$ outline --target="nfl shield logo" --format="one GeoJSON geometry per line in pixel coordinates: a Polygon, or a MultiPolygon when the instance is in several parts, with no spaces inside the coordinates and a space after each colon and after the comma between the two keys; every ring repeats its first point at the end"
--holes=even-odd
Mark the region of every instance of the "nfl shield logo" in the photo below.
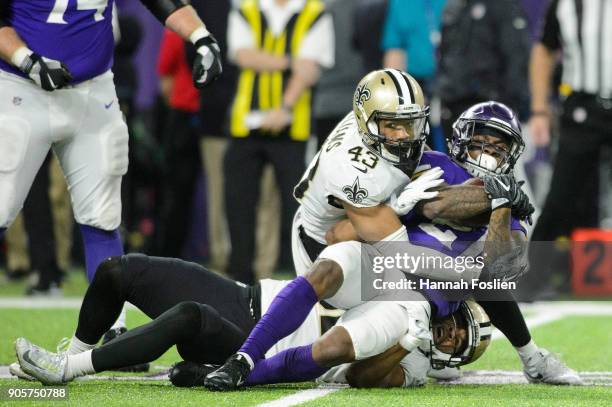
{"type": "Polygon", "coordinates": [[[13,104],[17,106],[21,105],[22,101],[22,98],[21,97],[15,96],[13,99],[13,104]]]}

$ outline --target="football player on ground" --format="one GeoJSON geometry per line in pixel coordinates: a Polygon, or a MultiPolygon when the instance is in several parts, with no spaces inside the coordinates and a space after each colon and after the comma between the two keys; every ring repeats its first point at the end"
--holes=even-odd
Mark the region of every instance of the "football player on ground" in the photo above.
{"type": "MultiPolygon", "coordinates": [[[[417,82],[407,74],[393,69],[373,71],[360,81],[354,94],[353,109],[332,132],[311,163],[294,194],[301,204],[294,218],[293,233],[293,257],[298,277],[275,297],[268,311],[257,324],[237,354],[232,356],[220,370],[208,376],[210,388],[222,390],[234,389],[245,379],[249,372],[273,344],[295,330],[316,302],[323,300],[339,309],[350,309],[362,303],[360,285],[361,279],[359,267],[352,267],[352,263],[359,258],[362,245],[358,242],[347,242],[341,245],[325,246],[325,233],[337,222],[348,217],[361,240],[375,243],[373,248],[384,253],[396,242],[406,242],[408,238],[406,230],[393,211],[383,203],[408,182],[421,157],[428,129],[429,107],[424,105],[423,93],[417,82]]],[[[485,200],[489,206],[481,210],[491,210],[490,202],[483,188],[472,186],[454,186],[438,192],[424,192],[430,188],[439,185],[442,171],[433,168],[430,173],[421,177],[421,182],[410,184],[415,203],[420,199],[436,196],[442,201],[452,195],[468,202],[485,200]]],[[[452,205],[446,205],[439,216],[446,218],[470,218],[471,214],[452,205]]],[[[439,279],[458,278],[456,273],[450,271],[445,275],[435,275],[439,279]]],[[[516,188],[511,188],[514,193],[510,201],[515,206],[520,198],[516,188]]],[[[312,358],[304,364],[317,366],[312,358]]]]}
{"type": "MultiPolygon", "coordinates": [[[[520,126],[515,114],[505,105],[495,102],[485,102],[473,106],[464,112],[455,123],[453,135],[449,143],[449,156],[438,152],[425,151],[415,174],[434,167],[441,168],[444,172],[443,178],[446,184],[454,185],[472,181],[474,176],[484,180],[485,189],[498,186],[492,177],[505,181],[505,177],[512,174],[512,170],[524,147],[520,126]]],[[[510,341],[522,360],[525,377],[532,383],[580,385],[582,382],[576,372],[564,365],[556,356],[545,349],[538,348],[532,339],[521,312],[510,290],[495,290],[494,297],[486,292],[474,292],[475,297],[490,317],[492,322],[510,341]]],[[[412,244],[435,249],[448,255],[456,256],[468,250],[467,243],[478,241],[488,230],[483,227],[462,227],[451,221],[455,219],[441,219],[437,214],[440,210],[431,204],[437,201],[437,197],[430,201],[419,202],[411,212],[397,210],[402,222],[407,227],[409,239],[412,244]]],[[[356,235],[349,221],[343,221],[335,226],[328,236],[330,243],[355,239],[356,235]]],[[[523,247],[527,231],[513,218],[511,230],[518,247],[523,247]]],[[[482,205],[486,202],[457,202],[461,206],[466,206],[482,205]]],[[[512,263],[520,269],[515,272],[520,273],[524,263],[517,261],[512,263]]],[[[395,205],[400,208],[403,200],[401,195],[395,205]]],[[[445,205],[440,200],[437,205],[445,205]]],[[[412,199],[412,195],[408,195],[407,199],[412,199]]]]}
{"type": "MultiPolygon", "coordinates": [[[[0,7],[0,135],[0,237],[12,222],[21,208],[36,174],[49,150],[53,149],[61,164],[70,191],[73,211],[83,237],[88,280],[92,280],[97,266],[106,258],[123,254],[123,249],[118,230],[121,219],[121,179],[128,169],[128,130],[119,108],[111,70],[114,43],[111,16],[114,0],[7,0],[0,7]]],[[[193,79],[197,86],[206,85],[222,72],[219,47],[191,6],[183,0],[141,0],[160,22],[195,44],[198,53],[193,70],[193,79]]],[[[73,343],[70,350],[78,352],[88,349],[73,343]]]]}
{"type": "MultiPolygon", "coordinates": [[[[204,377],[238,349],[251,329],[277,293],[290,282],[265,279],[255,285],[249,286],[224,278],[196,264],[178,260],[133,254],[106,260],[100,266],[85,296],[80,312],[75,338],[84,343],[95,344],[116,318],[126,301],[133,304],[154,321],[134,329],[99,347],[79,354],[51,353],[20,338],[16,342],[16,352],[23,372],[20,377],[31,380],[39,380],[45,384],[63,384],[77,377],[155,360],[175,344],[184,361],[174,366],[169,374],[173,384],[183,387],[202,386],[204,377]]],[[[265,355],[270,357],[280,352],[284,358],[291,358],[296,350],[282,351],[311,343],[336,322],[342,311],[325,309],[318,305],[309,314],[298,330],[278,343],[265,355]]],[[[467,339],[473,337],[477,328],[473,323],[462,323],[459,329],[462,333],[454,340],[448,336],[448,328],[455,320],[470,321],[469,310],[474,310],[474,305],[461,310],[445,306],[434,323],[433,343],[444,352],[457,346],[468,348],[475,345],[467,339]]],[[[343,373],[329,371],[329,378],[337,382],[343,373]]],[[[413,364],[409,358],[405,365],[406,372],[410,372],[413,364]]],[[[291,372],[285,372],[287,382],[292,380],[291,372]]]]}

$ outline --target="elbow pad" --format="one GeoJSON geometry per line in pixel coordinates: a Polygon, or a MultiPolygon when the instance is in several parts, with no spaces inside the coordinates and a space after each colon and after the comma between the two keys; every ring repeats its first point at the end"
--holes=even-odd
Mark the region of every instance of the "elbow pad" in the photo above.
{"type": "Polygon", "coordinates": [[[142,2],[159,21],[163,24],[165,24],[166,19],[173,13],[177,10],[190,4],[187,0],[141,0],[142,2]]]}

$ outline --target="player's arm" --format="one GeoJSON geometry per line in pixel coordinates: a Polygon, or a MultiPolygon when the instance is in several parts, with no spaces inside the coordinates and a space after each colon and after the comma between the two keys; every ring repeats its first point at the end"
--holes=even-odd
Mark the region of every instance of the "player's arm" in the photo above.
{"type": "Polygon", "coordinates": [[[405,380],[405,372],[399,363],[409,352],[398,344],[380,354],[370,358],[352,363],[347,372],[346,376],[348,383],[351,387],[362,388],[372,388],[377,387],[381,388],[390,387],[403,387],[405,380]]]}
{"type": "Polygon", "coordinates": [[[15,66],[27,75],[33,81],[44,90],[49,91],[62,88],[69,83],[72,77],[67,67],[60,61],[53,60],[40,55],[32,51],[13,28],[9,24],[6,20],[1,20],[0,25],[0,57],[15,66]]]}
{"type": "Polygon", "coordinates": [[[444,185],[437,188],[438,194],[435,198],[418,202],[415,208],[417,213],[429,219],[444,219],[456,222],[467,220],[472,220],[482,214],[487,213],[491,210],[491,203],[483,187],[472,185],[444,185]]]}
{"type": "Polygon", "coordinates": [[[220,49],[214,37],[207,30],[204,24],[193,8],[184,0],[140,0],[162,24],[178,34],[184,39],[193,43],[196,49],[196,56],[192,73],[195,87],[201,88],[216,79],[222,72],[220,49]]]}
{"type": "MultiPolygon", "coordinates": [[[[381,205],[370,207],[358,208],[343,201],[343,206],[347,212],[348,218],[352,224],[357,234],[362,240],[373,242],[384,240],[403,229],[405,234],[405,229],[392,209],[385,205],[381,205]]],[[[407,237],[402,240],[407,240],[407,237]]]]}

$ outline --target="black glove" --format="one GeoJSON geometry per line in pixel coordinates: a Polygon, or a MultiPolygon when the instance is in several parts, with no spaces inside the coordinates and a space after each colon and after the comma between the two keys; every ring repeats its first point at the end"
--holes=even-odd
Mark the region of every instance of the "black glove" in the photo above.
{"type": "Polygon", "coordinates": [[[521,188],[525,181],[517,182],[512,175],[500,175],[498,176],[486,176],[482,178],[484,185],[485,191],[491,201],[492,210],[501,207],[507,207],[512,208],[512,215],[520,219],[527,220],[531,223],[531,215],[534,211],[534,207],[531,204],[528,197],[521,188]]]}
{"type": "MultiPolygon", "coordinates": [[[[512,216],[519,219],[528,221],[529,225],[532,225],[532,219],[531,215],[535,212],[535,209],[531,203],[528,197],[522,189],[519,189],[519,193],[512,205],[512,216]]],[[[519,187],[523,185],[525,181],[521,181],[518,183],[519,187]]]]}
{"type": "Polygon", "coordinates": [[[216,79],[222,72],[222,68],[220,50],[219,46],[212,34],[210,34],[205,37],[198,39],[195,44],[196,54],[193,67],[193,76],[194,86],[197,88],[202,88],[216,79]]]}
{"type": "Polygon", "coordinates": [[[44,57],[32,52],[24,61],[20,69],[30,77],[38,86],[47,91],[51,91],[64,87],[72,80],[72,76],[67,67],[62,62],[44,57]]]}

